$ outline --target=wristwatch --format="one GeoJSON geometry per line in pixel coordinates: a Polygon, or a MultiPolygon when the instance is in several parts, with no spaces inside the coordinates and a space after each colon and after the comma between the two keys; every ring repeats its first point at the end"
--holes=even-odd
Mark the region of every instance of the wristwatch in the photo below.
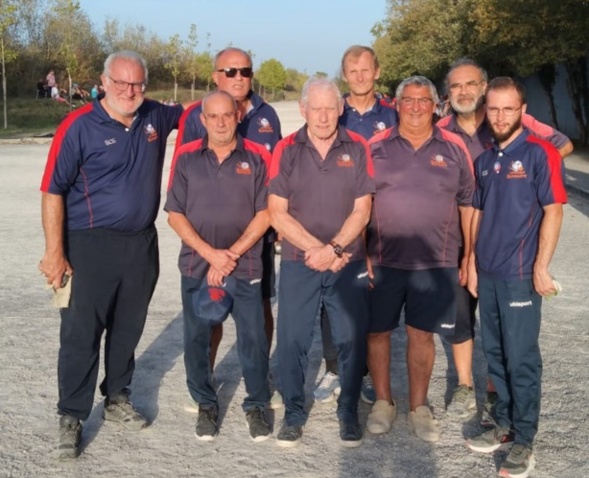
{"type": "Polygon", "coordinates": [[[344,250],[342,246],[333,241],[329,241],[331,242],[329,243],[332,247],[335,253],[338,258],[341,258],[343,255],[344,250]]]}

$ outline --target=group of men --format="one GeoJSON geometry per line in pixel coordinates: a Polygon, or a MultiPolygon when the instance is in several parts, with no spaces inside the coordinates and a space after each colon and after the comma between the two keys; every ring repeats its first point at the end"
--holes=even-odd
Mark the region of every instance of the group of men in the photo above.
{"type": "Polygon", "coordinates": [[[65,120],[52,144],[42,185],[46,253],[39,267],[56,290],[71,280],[71,305],[61,310],[61,345],[58,364],[60,431],[58,454],[65,459],[79,455],[82,425],[91,411],[97,375],[100,338],[106,329],[104,396],[104,418],[136,431],[149,423],[131,404],[129,387],[134,367],[134,355],[158,273],[157,234],[153,225],[157,213],[165,140],[171,129],[180,127],[165,206],[170,226],[183,241],[179,261],[184,322],[185,363],[188,389],[198,412],[196,437],[208,441],[218,436],[218,404],[213,370],[223,322],[231,312],[236,324],[238,351],[247,394],[243,404],[251,440],[263,441],[272,435],[263,409],[284,402],[285,415],[275,439],[280,447],[299,444],[307,417],[304,387],[315,320],[321,315],[326,372],[321,397],[336,397],[341,445],[357,448],[364,439],[357,412],[364,382],[375,386],[366,429],[376,434],[389,432],[397,412],[390,385],[390,335],[404,314],[409,382],[408,426],[422,441],[438,441],[440,432],[426,399],[435,356],[433,334],[443,335],[452,345],[459,382],[447,412],[464,419],[477,410],[472,383],[472,357],[476,302],[468,293],[479,296],[483,347],[489,366],[490,386],[484,419],[494,427],[467,442],[473,450],[487,452],[514,443],[499,472],[504,476],[526,476],[534,465],[532,446],[539,415],[541,362],[538,346],[541,297],[556,292],[547,268],[557,243],[565,196],[560,159],[572,150],[567,138],[525,116],[526,103],[524,87],[506,77],[488,82],[484,69],[468,59],[453,64],[445,80],[454,114],[433,125],[438,98],[434,84],[424,76],[406,78],[396,90],[396,110],[378,99],[374,88],[380,72],[374,50],[354,45],[342,57],[342,73],[351,93],[343,98],[334,81],[312,78],[303,87],[299,110],[307,123],[283,140],[277,113],[250,89],[253,75],[251,56],[236,47],[223,50],[215,57],[213,79],[218,89],[187,109],[163,106],[143,98],[148,76],[145,62],[133,52],[119,52],[106,59],[102,82],[106,93],[65,120]],[[277,384],[281,393],[271,399],[268,359],[274,324],[269,300],[274,294],[273,261],[275,230],[282,238],[277,328],[277,384]]]}

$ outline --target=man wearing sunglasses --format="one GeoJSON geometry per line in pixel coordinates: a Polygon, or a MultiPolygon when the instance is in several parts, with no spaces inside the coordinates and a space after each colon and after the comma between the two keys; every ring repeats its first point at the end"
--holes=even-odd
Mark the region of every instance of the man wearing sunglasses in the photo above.
{"type": "MultiPolygon", "coordinates": [[[[453,113],[441,119],[436,125],[460,136],[466,145],[474,162],[486,150],[493,146],[494,140],[491,127],[485,120],[484,95],[488,80],[487,73],[480,65],[468,58],[462,58],[452,64],[446,78],[445,83],[453,113]]],[[[469,419],[476,411],[476,402],[472,376],[472,363],[477,301],[470,295],[465,287],[458,286],[457,291],[457,316],[455,334],[444,338],[452,345],[454,361],[458,377],[458,383],[447,409],[449,415],[458,419],[469,419]]],[[[528,114],[522,114],[522,123],[532,134],[550,142],[558,149],[560,156],[564,158],[573,151],[573,144],[565,135],[549,126],[541,123],[528,114]]],[[[488,380],[486,397],[483,407],[481,422],[484,426],[494,425],[493,412],[497,397],[492,383],[488,380]]]]}
{"type": "Polygon", "coordinates": [[[98,373],[101,337],[105,331],[105,377],[100,386],[101,393],[105,396],[103,417],[129,430],[141,430],[149,423],[131,404],[129,387],[135,367],[134,352],[142,334],[149,303],[159,275],[159,264],[157,234],[154,223],[159,209],[161,180],[167,136],[178,124],[183,108],[165,106],[143,97],[149,76],[145,60],[135,52],[124,51],[112,54],[106,59],[102,78],[105,95],[75,111],[58,128],[50,150],[42,182],[42,219],[45,236],[45,252],[39,268],[56,291],[70,280],[71,294],[69,306],[61,309],[60,347],[58,365],[60,431],[56,457],[63,459],[79,456],[82,425],[92,410],[98,373]]]}
{"type": "MultiPolygon", "coordinates": [[[[212,78],[218,89],[229,93],[236,100],[239,116],[238,133],[246,139],[264,145],[267,150],[271,152],[278,141],[282,138],[280,122],[276,111],[252,90],[253,69],[250,54],[238,48],[230,47],[218,52],[214,59],[212,78]]],[[[266,335],[270,347],[274,329],[274,321],[271,308],[271,298],[275,296],[275,287],[274,248],[275,234],[271,229],[264,237],[262,257],[264,268],[262,287],[266,335]]],[[[179,130],[176,142],[176,150],[183,144],[205,137],[206,131],[201,121],[202,103],[198,102],[186,109],[180,120],[179,130]]],[[[216,355],[222,336],[223,330],[221,325],[214,327],[211,339],[211,366],[214,367],[216,355]]],[[[283,405],[279,394],[274,394],[271,405],[276,408],[283,405]]]]}

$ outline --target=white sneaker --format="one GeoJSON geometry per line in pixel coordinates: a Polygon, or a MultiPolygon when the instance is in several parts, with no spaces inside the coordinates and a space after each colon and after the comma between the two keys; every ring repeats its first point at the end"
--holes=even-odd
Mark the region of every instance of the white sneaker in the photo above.
{"type": "Polygon", "coordinates": [[[434,419],[430,409],[428,406],[418,406],[414,412],[410,412],[408,416],[408,424],[411,431],[420,439],[427,442],[434,442],[438,441],[440,437],[440,433],[437,425],[437,421],[434,419]]]}
{"type": "Polygon", "coordinates": [[[341,388],[338,375],[331,372],[326,372],[322,378],[319,384],[313,393],[315,401],[322,403],[327,403],[332,401],[341,393],[341,388]]]}
{"type": "Polygon", "coordinates": [[[199,405],[192,397],[188,397],[184,404],[184,410],[189,413],[195,413],[195,414],[199,412],[199,405]]]}
{"type": "Polygon", "coordinates": [[[375,434],[381,434],[386,433],[391,429],[393,421],[395,420],[397,412],[395,403],[390,404],[387,400],[376,400],[367,419],[367,428],[370,433],[375,434]]]}
{"type": "Polygon", "coordinates": [[[266,408],[275,410],[281,408],[285,405],[284,404],[282,396],[278,390],[274,390],[274,391],[270,400],[267,404],[266,408]]]}

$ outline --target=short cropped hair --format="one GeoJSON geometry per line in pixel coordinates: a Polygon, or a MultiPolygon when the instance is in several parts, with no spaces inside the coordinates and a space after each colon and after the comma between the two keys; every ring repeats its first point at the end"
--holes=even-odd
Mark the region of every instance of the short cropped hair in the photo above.
{"type": "Polygon", "coordinates": [[[473,59],[467,57],[463,57],[455,61],[451,64],[448,72],[445,78],[444,84],[446,91],[449,91],[449,78],[452,72],[456,69],[463,66],[471,66],[476,68],[480,71],[484,81],[488,83],[488,75],[485,69],[473,59]]]}
{"type": "Polygon", "coordinates": [[[302,89],[301,96],[301,102],[303,106],[307,106],[308,100],[308,96],[311,88],[316,87],[327,90],[333,91],[336,95],[339,103],[343,101],[341,92],[337,85],[334,81],[327,78],[321,77],[312,77],[306,81],[302,89]]]}
{"type": "Polygon", "coordinates": [[[147,84],[148,82],[148,71],[147,64],[144,58],[138,53],[133,51],[127,50],[123,50],[111,54],[107,57],[104,63],[103,75],[110,76],[111,71],[110,71],[112,63],[117,59],[121,59],[133,61],[140,65],[142,67],[144,75],[144,83],[147,84]]]}
{"type": "Polygon", "coordinates": [[[363,53],[369,53],[372,58],[375,70],[379,68],[379,63],[375,51],[371,47],[360,45],[353,45],[348,48],[344,53],[341,61],[341,65],[342,73],[346,72],[345,71],[345,62],[348,57],[351,57],[355,59],[359,58],[363,53]]]}
{"type": "Polygon", "coordinates": [[[416,75],[418,76],[412,76],[403,80],[398,86],[396,90],[396,98],[398,103],[399,103],[406,87],[413,85],[421,87],[425,87],[429,88],[432,99],[435,105],[439,103],[439,97],[435,85],[426,77],[416,75]]]}
{"type": "Polygon", "coordinates": [[[485,96],[491,91],[497,91],[511,89],[515,89],[518,94],[520,98],[521,104],[526,104],[526,90],[524,86],[519,82],[510,77],[497,77],[490,81],[485,92],[485,96]]]}

